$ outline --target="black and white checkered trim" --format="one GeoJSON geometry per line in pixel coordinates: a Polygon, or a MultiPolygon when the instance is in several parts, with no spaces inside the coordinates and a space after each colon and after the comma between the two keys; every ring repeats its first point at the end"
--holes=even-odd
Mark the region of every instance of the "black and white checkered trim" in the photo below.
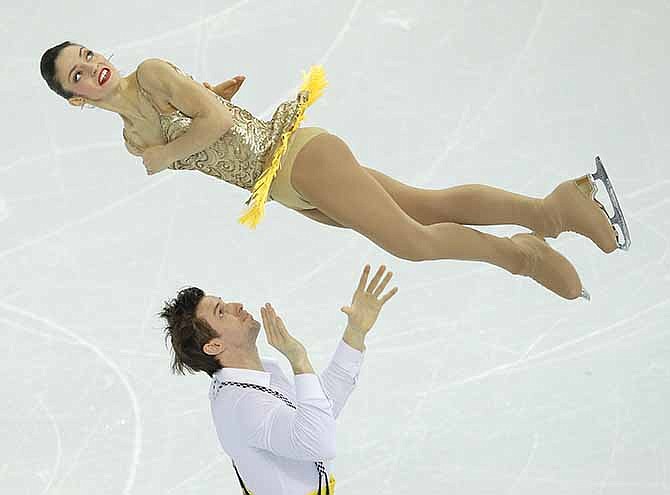
{"type": "Polygon", "coordinates": [[[220,391],[224,386],[232,386],[249,389],[253,389],[265,392],[278,398],[284,402],[285,404],[293,409],[296,409],[296,406],[285,396],[279,392],[269,388],[262,386],[254,384],[247,383],[226,381],[227,382],[221,382],[215,381],[215,387],[213,393],[214,399],[220,391]]]}

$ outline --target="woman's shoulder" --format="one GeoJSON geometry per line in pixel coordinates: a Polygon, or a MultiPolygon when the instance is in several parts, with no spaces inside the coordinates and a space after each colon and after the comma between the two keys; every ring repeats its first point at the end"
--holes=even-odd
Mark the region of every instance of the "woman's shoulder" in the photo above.
{"type": "Polygon", "coordinates": [[[135,72],[138,78],[141,78],[143,82],[161,81],[166,77],[177,75],[191,77],[186,74],[176,65],[166,60],[158,58],[150,58],[141,62],[137,67],[135,72]]]}
{"type": "Polygon", "coordinates": [[[160,70],[166,67],[175,67],[175,65],[168,61],[160,58],[152,57],[154,58],[149,58],[142,61],[138,64],[137,69],[139,71],[144,71],[148,70],[151,71],[160,70]]]}

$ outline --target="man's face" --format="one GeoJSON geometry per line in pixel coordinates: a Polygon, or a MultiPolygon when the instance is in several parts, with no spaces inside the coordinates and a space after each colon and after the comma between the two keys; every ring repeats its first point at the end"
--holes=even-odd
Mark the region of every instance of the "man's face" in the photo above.
{"type": "Polygon", "coordinates": [[[59,54],[55,62],[57,77],[64,89],[91,100],[99,100],[112,93],[119,84],[120,76],[117,69],[103,56],[79,45],[70,45],[63,49],[59,54]]]}
{"type": "Polygon", "coordinates": [[[227,302],[216,296],[204,296],[196,308],[195,316],[207,322],[218,336],[215,340],[222,345],[227,352],[234,352],[238,350],[245,352],[254,346],[260,329],[260,323],[254,319],[252,315],[245,311],[241,303],[227,302]]]}

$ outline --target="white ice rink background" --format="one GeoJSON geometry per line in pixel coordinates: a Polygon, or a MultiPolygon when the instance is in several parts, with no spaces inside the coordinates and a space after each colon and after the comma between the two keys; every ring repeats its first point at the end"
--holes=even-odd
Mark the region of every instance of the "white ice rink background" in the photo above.
{"type": "MultiPolygon", "coordinates": [[[[320,369],[327,363],[346,324],[339,307],[348,303],[363,264],[387,263],[399,288],[370,335],[361,379],[338,424],[337,494],[670,494],[670,283],[669,200],[670,4],[666,1],[320,1],[69,1],[57,2],[4,2],[0,8],[2,131],[3,154],[0,160],[0,432],[0,493],[11,495],[99,494],[148,495],[240,493],[230,461],[219,449],[209,414],[207,376],[173,377],[156,312],[181,287],[193,284],[229,300],[240,300],[260,321],[259,306],[271,301],[320,369]],[[559,182],[594,170],[593,157],[600,154],[615,185],[632,233],[632,250],[604,255],[589,241],[569,233],[549,242],[574,262],[593,302],[564,301],[533,282],[488,265],[453,261],[413,263],[392,258],[355,232],[326,227],[273,203],[256,232],[235,222],[247,197],[244,191],[202,174],[167,171],[148,178],[140,160],[124,151],[119,117],[101,110],[77,110],[49,91],[39,75],[39,59],[44,49],[68,39],[105,53],[126,74],[150,56],[170,60],[201,81],[218,82],[241,73],[248,77],[234,101],[264,118],[295,91],[303,70],[316,63],[324,64],[330,84],[323,98],[308,110],[305,125],[319,125],[344,138],[361,162],[417,187],[440,188],[466,183],[483,183],[543,197],[559,182]]],[[[260,334],[260,351],[276,356],[260,334]]],[[[506,235],[519,227],[487,228],[506,235]]]]}

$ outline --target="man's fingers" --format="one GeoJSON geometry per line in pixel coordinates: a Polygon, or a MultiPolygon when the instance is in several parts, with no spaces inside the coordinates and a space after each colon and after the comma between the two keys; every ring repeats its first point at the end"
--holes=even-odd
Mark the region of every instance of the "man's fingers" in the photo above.
{"type": "Polygon", "coordinates": [[[382,293],[385,288],[392,277],[393,276],[393,272],[387,272],[387,273],[382,282],[375,290],[373,293],[374,296],[377,297],[382,293]]]}
{"type": "Polygon", "coordinates": [[[370,269],[370,265],[366,264],[361,275],[357,289],[358,290],[364,290],[367,280],[370,269]]]}
{"type": "Polygon", "coordinates": [[[269,303],[265,305],[265,310],[267,314],[267,319],[269,323],[274,340],[278,343],[284,337],[281,330],[280,325],[280,320],[275,311],[273,307],[269,303]]]}
{"type": "Polygon", "coordinates": [[[268,343],[269,344],[274,347],[274,344],[275,340],[269,325],[265,322],[265,318],[263,327],[265,332],[266,339],[268,343]]]}
{"type": "Polygon", "coordinates": [[[266,333],[266,337],[269,344],[273,347],[279,349],[280,339],[276,327],[273,322],[272,318],[268,314],[266,309],[264,319],[264,325],[266,333]]]}
{"type": "Polygon", "coordinates": [[[273,307],[268,303],[267,302],[266,307],[268,310],[270,318],[274,321],[277,317],[276,313],[273,307]]]}
{"type": "Polygon", "coordinates": [[[292,338],[289,334],[282,319],[277,315],[271,305],[267,304],[261,308],[261,316],[263,320],[266,332],[266,336],[269,344],[281,352],[285,351],[286,347],[291,341],[292,338]]]}
{"type": "Polygon", "coordinates": [[[396,287],[395,287],[385,295],[383,296],[381,300],[381,304],[383,304],[385,303],[398,292],[398,288],[396,287]]]}
{"type": "Polygon", "coordinates": [[[292,337],[289,333],[280,317],[278,317],[278,331],[279,337],[281,340],[283,344],[285,344],[291,341],[292,337]]]}
{"type": "Polygon", "coordinates": [[[369,285],[367,291],[370,292],[375,288],[385,269],[385,265],[381,265],[378,269],[375,275],[369,285]]]}
{"type": "Polygon", "coordinates": [[[284,323],[280,316],[276,318],[277,327],[280,332],[284,334],[288,334],[288,332],[284,323]]]}
{"type": "Polygon", "coordinates": [[[265,310],[264,308],[261,308],[260,313],[261,311],[261,316],[265,330],[267,331],[269,325],[268,322],[265,310]]]}
{"type": "Polygon", "coordinates": [[[274,327],[274,326],[270,317],[267,311],[267,309],[263,308],[261,308],[261,314],[264,326],[266,330],[272,332],[274,327]]]}

